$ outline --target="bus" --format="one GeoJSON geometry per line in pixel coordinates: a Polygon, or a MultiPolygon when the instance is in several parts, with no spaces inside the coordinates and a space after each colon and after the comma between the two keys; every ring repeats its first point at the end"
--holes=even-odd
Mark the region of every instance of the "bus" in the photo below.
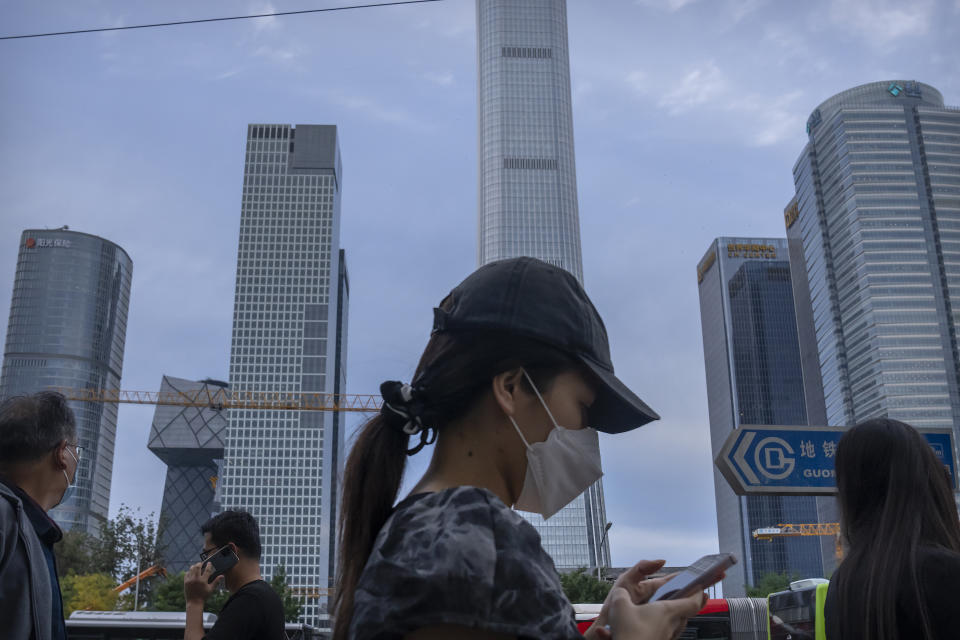
{"type": "MultiPolygon", "coordinates": [[[[133,640],[182,640],[184,636],[186,617],[185,612],[161,612],[97,611],[79,610],[74,612],[65,620],[69,640],[112,640],[116,639],[133,640]]],[[[323,638],[329,638],[329,634],[309,625],[297,623],[286,623],[285,633],[288,640],[319,640],[323,638]]],[[[218,617],[212,613],[203,613],[203,624],[205,629],[210,629],[218,617]]]]}
{"type": "Polygon", "coordinates": [[[828,580],[817,578],[797,581],[790,584],[790,589],[768,595],[767,601],[769,616],[769,640],[825,640],[824,605],[829,584],[828,580]]]}

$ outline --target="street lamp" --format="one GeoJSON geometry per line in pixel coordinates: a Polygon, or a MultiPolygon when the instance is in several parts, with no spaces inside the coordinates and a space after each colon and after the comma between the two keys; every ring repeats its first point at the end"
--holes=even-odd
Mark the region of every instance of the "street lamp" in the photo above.
{"type": "Polygon", "coordinates": [[[139,594],[140,578],[140,572],[141,558],[139,540],[138,538],[137,551],[137,565],[136,572],[137,570],[136,581],[135,594],[134,611],[137,611],[138,605],[139,594]]]}
{"type": "Polygon", "coordinates": [[[601,568],[603,556],[603,546],[606,539],[609,531],[613,524],[612,522],[607,522],[604,529],[604,533],[601,539],[598,550],[598,557],[599,555],[597,566],[597,579],[601,581],[601,568]]]}

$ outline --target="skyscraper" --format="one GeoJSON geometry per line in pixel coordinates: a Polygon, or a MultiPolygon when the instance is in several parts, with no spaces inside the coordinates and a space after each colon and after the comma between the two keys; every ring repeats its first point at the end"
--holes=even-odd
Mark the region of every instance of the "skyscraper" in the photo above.
{"type": "MultiPolygon", "coordinates": [[[[533,256],[567,270],[583,282],[575,166],[565,0],[477,0],[478,104],[478,258],[479,264],[519,256],[533,256]]],[[[610,566],[609,545],[605,535],[606,516],[601,481],[548,521],[537,515],[524,513],[539,531],[544,547],[559,567],[610,566]]]]}
{"type": "MultiPolygon", "coordinates": [[[[21,237],[0,385],[0,398],[54,387],[104,389],[120,389],[132,270],[132,260],[118,245],[97,236],[64,229],[55,230],[25,230],[21,237]]],[[[80,529],[96,536],[108,516],[118,405],[107,403],[71,402],[77,421],[79,444],[84,450],[76,478],[76,495],[49,512],[64,529],[80,529]]]]}
{"type": "Polygon", "coordinates": [[[821,381],[822,397],[815,400],[829,425],[849,425],[882,415],[922,427],[954,427],[960,425],[960,363],[956,328],[960,319],[960,109],[945,106],[939,91],[919,82],[887,81],[861,85],[829,98],[815,109],[807,122],[808,141],[793,169],[797,195],[785,211],[785,219],[799,306],[808,308],[817,356],[805,358],[805,377],[821,381]]]}
{"type": "MultiPolygon", "coordinates": [[[[147,447],[167,465],[158,532],[159,542],[164,552],[165,569],[172,572],[185,571],[197,561],[197,543],[202,524],[216,512],[215,491],[224,449],[223,441],[228,424],[227,410],[220,411],[212,408],[204,408],[156,405],[147,447]]],[[[213,380],[193,381],[164,375],[161,382],[160,393],[194,393],[208,391],[215,393],[226,387],[226,383],[213,380]]]]}
{"type": "MultiPolygon", "coordinates": [[[[717,238],[697,265],[712,451],[715,458],[732,431],[743,425],[807,425],[806,407],[786,240],[765,238],[717,238]]],[[[815,497],[737,496],[716,468],[714,475],[720,550],[735,553],[742,561],[727,571],[722,588],[725,596],[742,596],[767,573],[796,573],[805,578],[823,576],[820,541],[813,538],[782,538],[770,542],[753,540],[752,530],[784,523],[817,523],[817,506],[815,497]]]]}
{"type": "MultiPolygon", "coordinates": [[[[230,368],[230,392],[342,392],[345,384],[346,320],[348,301],[348,281],[344,253],[339,247],[342,174],[336,126],[324,125],[249,125],[246,150],[230,368]]],[[[332,584],[338,501],[337,477],[342,472],[344,419],[342,413],[233,409],[229,417],[219,497],[222,508],[249,510],[259,522],[263,547],[261,563],[267,576],[282,563],[293,587],[311,595],[305,600],[303,620],[321,625],[327,597],[315,595],[332,584]]]]}
{"type": "Polygon", "coordinates": [[[479,225],[478,252],[480,264],[518,256],[532,256],[566,269],[582,281],[582,267],[575,164],[570,79],[565,0],[477,0],[478,57],[479,177],[479,225]]]}

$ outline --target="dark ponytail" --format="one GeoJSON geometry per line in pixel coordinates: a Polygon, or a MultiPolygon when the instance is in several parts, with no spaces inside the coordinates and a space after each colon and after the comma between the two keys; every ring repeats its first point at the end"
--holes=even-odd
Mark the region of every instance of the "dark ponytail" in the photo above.
{"type": "MultiPolygon", "coordinates": [[[[491,387],[491,379],[500,373],[524,366],[541,391],[546,391],[556,375],[577,366],[570,358],[558,350],[537,341],[501,332],[474,332],[467,334],[437,333],[432,336],[420,360],[412,384],[416,391],[416,413],[425,428],[442,432],[443,426],[466,414],[491,387]]],[[[378,533],[391,514],[402,481],[409,445],[420,443],[421,433],[414,436],[414,443],[393,418],[382,413],[369,421],[360,429],[345,465],[339,534],[339,560],[334,598],[334,640],[347,639],[353,611],[354,593],[378,533]]]]}

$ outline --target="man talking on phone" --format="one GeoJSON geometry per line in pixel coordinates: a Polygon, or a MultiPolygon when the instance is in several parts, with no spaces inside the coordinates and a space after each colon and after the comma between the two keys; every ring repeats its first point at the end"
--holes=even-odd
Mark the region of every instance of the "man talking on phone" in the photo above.
{"type": "Polygon", "coordinates": [[[241,511],[225,511],[207,521],[201,528],[204,538],[203,548],[200,554],[201,562],[190,567],[184,581],[186,608],[185,640],[285,640],[283,605],[279,596],[261,577],[260,566],[261,544],[257,522],[249,513],[241,511]],[[204,603],[222,581],[231,595],[221,610],[213,627],[205,633],[202,622],[204,603]]]}

